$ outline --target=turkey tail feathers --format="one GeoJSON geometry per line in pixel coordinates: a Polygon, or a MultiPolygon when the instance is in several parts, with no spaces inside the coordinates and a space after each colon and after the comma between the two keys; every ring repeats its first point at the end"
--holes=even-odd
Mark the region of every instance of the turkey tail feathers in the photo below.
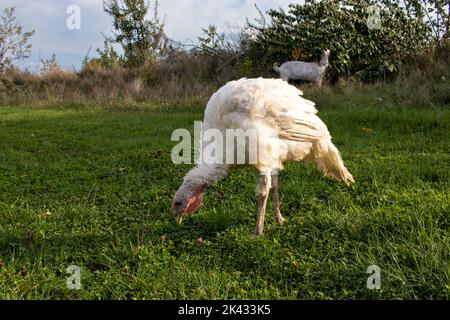
{"type": "Polygon", "coordinates": [[[349,185],[355,181],[352,175],[345,166],[338,150],[331,141],[331,139],[324,140],[316,141],[313,145],[313,157],[314,161],[319,169],[327,176],[336,178],[338,180],[342,181],[346,184],[349,185]]]}

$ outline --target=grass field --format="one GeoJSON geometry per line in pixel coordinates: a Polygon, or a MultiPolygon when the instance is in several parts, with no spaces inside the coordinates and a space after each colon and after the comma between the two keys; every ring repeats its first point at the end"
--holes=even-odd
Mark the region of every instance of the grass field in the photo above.
{"type": "Polygon", "coordinates": [[[82,109],[39,109],[12,107],[0,107],[0,299],[308,299],[448,299],[450,295],[450,226],[449,189],[450,111],[444,108],[401,110],[389,108],[331,106],[318,114],[328,126],[348,168],[356,178],[356,183],[350,188],[322,176],[316,169],[290,162],[280,176],[282,211],[288,223],[281,227],[277,226],[272,215],[268,214],[264,238],[252,239],[256,221],[255,174],[249,169],[236,171],[206,193],[205,206],[195,215],[188,217],[182,226],[175,225],[170,209],[172,198],[189,166],[174,166],[170,160],[171,134],[175,128],[193,128],[193,120],[202,120],[202,112],[184,113],[82,109]],[[70,264],[81,267],[81,291],[66,288],[66,269],[70,264]],[[366,289],[367,267],[374,264],[381,268],[381,290],[366,289]]]}

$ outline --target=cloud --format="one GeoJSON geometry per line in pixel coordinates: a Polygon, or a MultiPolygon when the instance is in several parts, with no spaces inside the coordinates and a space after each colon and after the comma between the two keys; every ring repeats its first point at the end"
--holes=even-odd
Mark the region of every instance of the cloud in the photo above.
{"type": "MultiPolygon", "coordinates": [[[[74,67],[79,68],[82,60],[90,48],[94,49],[103,47],[103,39],[102,32],[109,35],[112,28],[112,20],[103,10],[102,0],[42,0],[38,1],[22,0],[1,0],[0,10],[6,7],[15,6],[18,20],[27,29],[34,29],[37,33],[31,38],[32,46],[32,56],[23,66],[36,65],[40,58],[46,59],[55,53],[60,64],[67,68],[74,67]],[[69,30],[66,25],[66,21],[70,15],[65,12],[70,5],[78,5],[81,10],[81,30],[69,30]]],[[[202,29],[213,23],[222,31],[244,26],[247,17],[251,20],[258,16],[255,4],[264,12],[272,8],[280,8],[287,9],[289,3],[296,2],[288,0],[226,0],[222,1],[214,0],[173,0],[169,1],[159,1],[159,13],[161,17],[165,18],[167,35],[173,39],[185,43],[191,41],[195,42],[202,33],[202,29]]]]}

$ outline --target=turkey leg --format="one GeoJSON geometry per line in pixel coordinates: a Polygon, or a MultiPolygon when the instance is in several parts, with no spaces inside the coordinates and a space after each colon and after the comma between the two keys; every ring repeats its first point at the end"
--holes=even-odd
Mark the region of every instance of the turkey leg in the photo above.
{"type": "Polygon", "coordinates": [[[268,197],[270,192],[271,184],[271,175],[267,173],[261,173],[259,177],[256,191],[258,199],[258,212],[256,228],[255,235],[260,236],[263,234],[265,214],[268,197]]]}
{"type": "Polygon", "coordinates": [[[285,219],[282,217],[280,207],[279,187],[278,178],[278,174],[276,173],[271,175],[272,196],[273,207],[274,209],[275,218],[278,224],[281,225],[285,222],[285,219]]]}

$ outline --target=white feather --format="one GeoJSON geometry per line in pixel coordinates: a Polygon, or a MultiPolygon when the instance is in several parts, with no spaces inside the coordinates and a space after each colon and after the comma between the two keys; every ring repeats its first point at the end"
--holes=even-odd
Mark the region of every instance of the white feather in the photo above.
{"type": "MultiPolygon", "coordinates": [[[[280,79],[266,79],[262,78],[252,79],[242,79],[229,82],[217,91],[208,102],[204,115],[203,130],[218,129],[225,135],[225,129],[256,129],[259,135],[260,148],[266,152],[258,153],[257,162],[251,165],[263,173],[274,171],[282,169],[282,163],[287,160],[306,161],[314,161],[325,175],[332,176],[347,183],[353,182],[353,178],[344,165],[337,149],[332,143],[330,134],[326,126],[318,116],[314,103],[302,97],[303,93],[295,87],[280,79]]],[[[193,188],[199,185],[209,185],[218,181],[227,174],[230,165],[208,165],[204,164],[196,167],[189,172],[184,181],[188,188],[193,188]]]]}

